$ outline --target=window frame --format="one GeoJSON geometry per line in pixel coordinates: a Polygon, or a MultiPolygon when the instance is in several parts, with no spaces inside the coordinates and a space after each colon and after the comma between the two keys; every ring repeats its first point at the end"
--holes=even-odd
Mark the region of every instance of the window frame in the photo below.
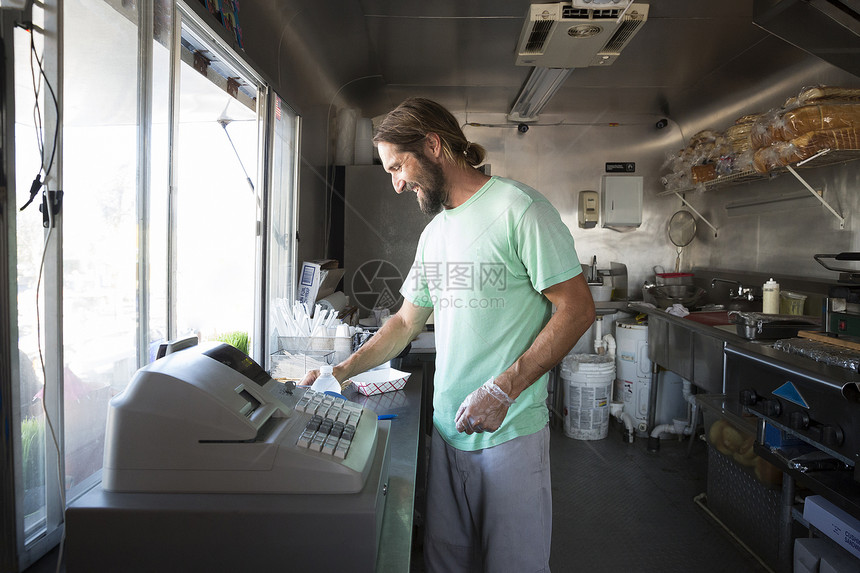
{"type": "MultiPolygon", "coordinates": [[[[290,196],[286,199],[292,207],[291,220],[282,222],[289,231],[289,262],[295,267],[297,254],[298,191],[300,170],[299,151],[302,117],[273,90],[272,83],[234,50],[223,31],[213,27],[203,7],[173,0],[170,45],[170,92],[168,141],[167,206],[167,321],[169,335],[175,328],[175,285],[171,285],[171,265],[175,265],[173,192],[176,174],[175,140],[178,104],[178,81],[182,25],[193,26],[219,53],[257,83],[258,147],[257,178],[261,203],[255,265],[254,326],[252,357],[266,368],[270,346],[269,313],[271,230],[274,176],[274,113],[276,97],[280,102],[280,110],[292,120],[290,196]]],[[[59,544],[64,534],[64,511],[75,499],[63,499],[58,478],[64,472],[63,405],[63,311],[62,212],[56,218],[45,261],[44,286],[44,309],[41,321],[44,334],[46,406],[57,433],[58,450],[52,448],[52,438],[46,437],[46,527],[30,540],[24,533],[23,494],[21,464],[21,431],[0,438],[4,451],[12,453],[0,458],[0,500],[14,511],[4,511],[0,523],[0,569],[25,569],[59,544]]],[[[22,415],[19,404],[18,313],[16,277],[15,135],[14,64],[0,67],[5,86],[0,97],[0,173],[7,181],[0,180],[0,279],[0,307],[7,311],[8,320],[0,321],[0,422],[20,428],[22,415]]],[[[136,198],[139,266],[137,271],[138,325],[136,335],[138,368],[149,362],[150,291],[152,284],[148,271],[150,259],[150,195],[152,186],[153,64],[154,21],[153,13],[155,0],[138,0],[137,116],[138,120],[136,198]]],[[[59,118],[45,105],[45,146],[51,145],[50,137],[62,115],[63,1],[47,0],[45,7],[45,46],[43,56],[46,74],[56,90],[60,109],[59,118]]],[[[14,62],[14,21],[29,21],[28,14],[5,9],[0,12],[0,39],[7,62],[14,62]]],[[[55,165],[45,182],[49,190],[62,189],[62,125],[60,121],[55,165]]],[[[287,289],[295,296],[295,268],[275,270],[289,273],[287,289]]],[[[100,471],[91,486],[99,485],[100,471]]]]}

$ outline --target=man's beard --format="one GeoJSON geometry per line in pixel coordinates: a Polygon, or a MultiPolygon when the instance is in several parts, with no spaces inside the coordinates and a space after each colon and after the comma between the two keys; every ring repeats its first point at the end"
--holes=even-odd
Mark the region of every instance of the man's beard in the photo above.
{"type": "Polygon", "coordinates": [[[442,168],[422,155],[415,155],[422,171],[416,176],[417,181],[408,183],[406,187],[407,191],[414,191],[414,187],[419,187],[421,191],[417,196],[420,210],[427,215],[435,215],[442,211],[448,198],[447,183],[442,168]]]}

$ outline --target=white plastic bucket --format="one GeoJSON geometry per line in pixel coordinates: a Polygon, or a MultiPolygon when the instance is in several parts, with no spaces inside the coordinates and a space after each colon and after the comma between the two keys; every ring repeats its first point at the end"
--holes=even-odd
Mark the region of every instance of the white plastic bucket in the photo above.
{"type": "Polygon", "coordinates": [[[564,429],[567,436],[575,439],[586,440],[598,440],[607,437],[610,412],[610,401],[612,385],[615,377],[615,357],[592,354],[571,354],[562,361],[561,376],[564,387],[564,429]]]}

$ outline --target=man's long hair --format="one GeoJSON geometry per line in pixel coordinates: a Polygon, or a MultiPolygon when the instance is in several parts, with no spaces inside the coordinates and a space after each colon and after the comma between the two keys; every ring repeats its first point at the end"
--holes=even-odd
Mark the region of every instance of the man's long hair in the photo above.
{"type": "Polygon", "coordinates": [[[379,126],[373,139],[373,143],[385,142],[396,146],[398,150],[417,154],[421,153],[425,137],[430,133],[435,133],[440,137],[443,153],[449,161],[462,168],[479,166],[484,160],[486,152],[482,146],[468,141],[453,115],[445,108],[434,101],[424,98],[409,98],[388,114],[379,126]]]}

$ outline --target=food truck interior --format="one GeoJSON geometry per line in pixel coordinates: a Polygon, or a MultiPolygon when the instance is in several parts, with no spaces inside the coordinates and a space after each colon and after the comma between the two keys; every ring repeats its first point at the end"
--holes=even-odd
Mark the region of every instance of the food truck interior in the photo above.
{"type": "Polygon", "coordinates": [[[396,359],[351,381],[340,398],[294,386],[307,370],[337,362],[361,346],[397,309],[426,217],[410,193],[395,194],[371,137],[384,116],[409,96],[429,97],[451,110],[468,140],[487,149],[482,173],[521,181],[545,195],[570,231],[594,302],[596,321],[548,376],[553,482],[552,569],[610,571],[860,571],[860,374],[860,127],[860,4],[855,0],[566,0],[561,2],[416,0],[0,0],[0,497],[0,571],[300,570],[422,571],[423,514],[436,354],[433,319],[396,359]],[[591,405],[574,402],[584,389],[605,393],[591,405]]]}

